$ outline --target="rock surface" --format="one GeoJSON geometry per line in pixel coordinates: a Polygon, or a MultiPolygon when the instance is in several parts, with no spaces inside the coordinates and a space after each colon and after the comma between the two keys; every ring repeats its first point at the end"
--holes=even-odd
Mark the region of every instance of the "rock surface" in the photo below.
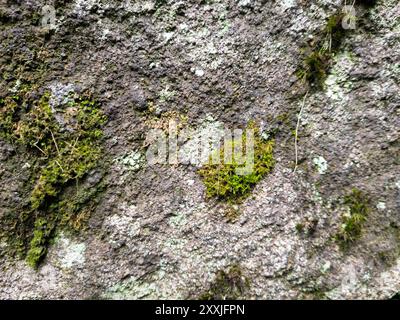
{"type": "MultiPolygon", "coordinates": [[[[293,172],[295,157],[293,132],[307,87],[300,85],[295,73],[303,58],[301,49],[326,23],[327,18],[342,8],[342,0],[301,1],[230,0],[188,1],[125,0],[55,1],[56,17],[54,29],[43,29],[39,19],[45,0],[25,1],[1,1],[0,50],[1,85],[0,94],[4,96],[17,85],[20,78],[38,75],[42,91],[51,91],[55,105],[64,99],[69,91],[80,92],[90,90],[109,119],[105,127],[104,158],[98,169],[90,172],[83,184],[92,185],[102,180],[106,186],[92,211],[86,228],[78,233],[59,230],[39,270],[34,270],[18,257],[0,254],[0,299],[94,299],[185,299],[196,298],[209,287],[218,271],[238,264],[251,283],[241,298],[260,299],[363,299],[388,299],[400,290],[400,3],[396,0],[379,0],[373,8],[356,7],[361,18],[355,30],[348,34],[334,60],[323,90],[308,90],[299,124],[299,167],[293,172]],[[162,126],[169,114],[179,115],[195,134],[219,126],[242,127],[252,120],[258,121],[266,132],[276,131],[275,169],[254,188],[251,197],[235,208],[241,213],[236,222],[228,222],[224,216],[228,205],[205,197],[205,188],[195,166],[188,164],[148,166],[145,160],[147,131],[162,126]],[[360,237],[344,252],[333,239],[348,208],[342,198],[354,188],[362,190],[370,198],[371,210],[360,237]],[[307,234],[298,231],[300,225],[311,226],[307,234]]],[[[24,184],[29,178],[30,159],[13,144],[0,139],[0,218],[16,208],[26,195],[24,184]]],[[[0,243],[0,249],[5,252],[8,243],[0,243]]]]}

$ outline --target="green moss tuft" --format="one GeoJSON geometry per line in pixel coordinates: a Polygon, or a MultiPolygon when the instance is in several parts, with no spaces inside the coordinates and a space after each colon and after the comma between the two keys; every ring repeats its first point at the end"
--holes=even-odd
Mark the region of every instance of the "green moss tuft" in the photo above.
{"type": "Polygon", "coordinates": [[[343,217],[341,229],[335,238],[338,243],[342,249],[346,249],[349,245],[360,237],[362,233],[362,227],[367,218],[369,211],[369,199],[361,191],[357,189],[353,189],[351,193],[345,197],[345,204],[350,208],[350,214],[343,217]]]}
{"type": "Polygon", "coordinates": [[[54,224],[50,223],[44,218],[38,218],[35,222],[35,228],[33,233],[33,237],[30,243],[30,248],[27,254],[26,258],[27,262],[31,267],[36,268],[45,256],[47,251],[48,242],[54,230],[54,224]]]}
{"type": "Polygon", "coordinates": [[[230,267],[228,271],[220,270],[217,273],[214,282],[210,286],[208,290],[199,296],[198,300],[235,300],[243,296],[245,292],[250,286],[250,282],[248,278],[244,276],[240,266],[239,265],[235,265],[230,267]]]}
{"type": "Polygon", "coordinates": [[[318,89],[322,88],[326,79],[332,63],[332,59],[339,50],[342,43],[348,31],[342,28],[342,20],[345,14],[339,13],[328,18],[326,25],[317,37],[317,40],[313,42],[305,49],[305,56],[302,65],[297,70],[296,74],[301,81],[306,81],[311,85],[318,89]]]}
{"type": "MultiPolygon", "coordinates": [[[[274,140],[263,140],[260,135],[257,129],[253,128],[255,133],[254,144],[254,166],[252,172],[246,175],[238,175],[236,170],[241,167],[239,159],[234,159],[231,164],[208,164],[204,166],[199,170],[199,174],[203,179],[208,197],[216,197],[222,200],[226,200],[230,202],[240,202],[250,194],[253,187],[266,175],[271,172],[274,166],[273,147],[274,149],[274,140]]],[[[235,140],[231,143],[216,151],[220,153],[220,158],[224,160],[224,148],[230,148],[235,151],[235,140]]],[[[246,146],[246,137],[244,133],[241,145],[246,146]]]]}
{"type": "Polygon", "coordinates": [[[326,52],[326,51],[323,50],[319,51],[313,52],[305,58],[303,67],[297,71],[297,76],[301,79],[319,87],[322,86],[327,76],[327,72],[330,66],[331,55],[326,52]]]}
{"type": "Polygon", "coordinates": [[[297,233],[302,234],[305,230],[305,225],[302,223],[297,223],[295,227],[295,228],[297,232],[297,233]]]}

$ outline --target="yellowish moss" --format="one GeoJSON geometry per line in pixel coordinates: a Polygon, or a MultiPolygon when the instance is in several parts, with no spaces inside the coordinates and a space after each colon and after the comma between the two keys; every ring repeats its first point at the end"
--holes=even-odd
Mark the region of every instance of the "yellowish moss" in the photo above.
{"type": "MultiPolygon", "coordinates": [[[[226,200],[230,202],[240,202],[250,194],[253,187],[265,176],[273,169],[275,161],[273,156],[274,140],[263,140],[257,128],[252,126],[255,135],[254,140],[254,165],[249,174],[239,175],[237,169],[243,166],[243,159],[233,159],[232,163],[228,163],[214,164],[210,163],[202,167],[199,171],[200,176],[201,176],[206,187],[206,192],[208,197],[216,197],[222,200],[226,200]]],[[[220,159],[224,159],[225,147],[235,151],[235,146],[238,142],[233,141],[222,148],[216,151],[220,155],[220,159]]],[[[246,134],[244,134],[242,140],[242,145],[246,146],[246,134]]]]}

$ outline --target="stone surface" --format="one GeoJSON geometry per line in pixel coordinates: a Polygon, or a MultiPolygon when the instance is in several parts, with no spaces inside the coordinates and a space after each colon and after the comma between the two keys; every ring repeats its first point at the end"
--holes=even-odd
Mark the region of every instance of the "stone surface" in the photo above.
{"type": "MultiPolygon", "coordinates": [[[[243,298],[262,299],[294,299],[323,297],[333,299],[389,298],[400,290],[400,96],[400,5],[397,0],[380,0],[368,14],[358,8],[364,20],[346,37],[322,90],[308,92],[299,126],[299,168],[293,173],[295,159],[293,132],[306,89],[298,84],[295,72],[303,58],[301,49],[325,24],[327,18],[341,8],[341,1],[266,1],[262,0],[166,1],[95,0],[56,1],[56,29],[48,32],[33,20],[47,1],[9,1],[1,7],[0,42],[1,96],[18,87],[17,66],[25,65],[25,76],[39,72],[35,65],[42,65],[41,90],[51,91],[55,102],[65,98],[70,90],[78,92],[90,90],[109,118],[105,128],[105,189],[91,213],[87,228],[78,233],[60,232],[37,272],[17,258],[0,253],[0,299],[51,298],[193,299],[206,290],[218,271],[238,263],[251,282],[243,298]],[[165,128],[164,116],[169,112],[184,115],[194,135],[215,126],[244,127],[251,119],[260,122],[266,133],[277,128],[274,171],[256,186],[251,197],[237,207],[241,214],[234,224],[224,218],[225,205],[205,197],[205,188],[195,166],[188,164],[147,166],[144,160],[146,133],[154,127],[165,128]],[[342,198],[355,187],[362,190],[371,198],[371,211],[360,238],[344,253],[333,239],[341,223],[342,215],[348,210],[342,198]],[[309,235],[299,234],[295,225],[312,222],[314,231],[309,235]],[[275,120],[287,117],[282,123],[275,120]]],[[[6,141],[0,140],[0,218],[16,208],[27,194],[24,187],[31,160],[6,141]]],[[[98,178],[94,172],[87,178],[89,182],[98,178]]]]}

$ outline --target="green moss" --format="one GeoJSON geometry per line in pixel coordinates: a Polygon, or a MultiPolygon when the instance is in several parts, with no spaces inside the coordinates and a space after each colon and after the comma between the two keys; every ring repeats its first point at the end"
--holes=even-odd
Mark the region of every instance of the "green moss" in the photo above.
{"type": "Polygon", "coordinates": [[[69,198],[65,199],[59,203],[59,213],[60,219],[59,223],[61,226],[65,226],[74,231],[78,231],[86,227],[86,223],[90,216],[90,212],[93,210],[93,206],[96,204],[93,200],[104,190],[104,183],[100,183],[89,189],[81,189],[77,192],[73,198],[69,198]]]}
{"type": "Polygon", "coordinates": [[[305,230],[305,225],[302,223],[297,223],[295,227],[295,228],[297,232],[297,233],[302,234],[305,230]]]}
{"type": "Polygon", "coordinates": [[[324,45],[329,52],[337,53],[346,35],[347,30],[342,27],[342,21],[345,16],[342,12],[329,17],[325,28],[322,33],[326,35],[326,37],[324,45]]]}
{"type": "MultiPolygon", "coordinates": [[[[266,175],[271,172],[274,166],[273,147],[274,149],[274,140],[263,140],[260,135],[257,129],[253,128],[255,133],[254,142],[254,165],[252,170],[249,174],[243,175],[237,174],[237,169],[242,167],[240,159],[233,159],[232,163],[208,164],[202,167],[199,172],[206,187],[206,192],[208,197],[216,197],[222,200],[226,200],[230,202],[240,202],[250,194],[253,187],[266,175]]],[[[220,159],[224,159],[224,148],[230,148],[235,151],[235,145],[239,142],[231,141],[233,142],[216,151],[220,155],[220,159]]],[[[246,146],[246,137],[244,133],[242,140],[242,146],[246,146]]]]}
{"type": "Polygon", "coordinates": [[[341,22],[344,16],[341,12],[330,17],[329,17],[325,27],[317,36],[317,40],[312,43],[306,48],[304,50],[305,56],[302,64],[298,69],[296,73],[298,77],[301,81],[306,81],[311,85],[318,89],[322,88],[327,77],[329,71],[331,67],[333,58],[339,50],[343,40],[345,38],[347,30],[343,29],[341,22]]]}
{"type": "Polygon", "coordinates": [[[297,71],[297,75],[302,81],[306,81],[314,85],[321,87],[326,79],[328,70],[330,66],[331,56],[330,54],[323,50],[313,52],[305,58],[303,67],[297,71]]]}
{"type": "Polygon", "coordinates": [[[230,267],[228,271],[220,270],[217,273],[215,279],[208,290],[199,296],[198,300],[235,300],[243,296],[245,292],[250,286],[250,282],[248,278],[244,276],[240,266],[239,265],[235,265],[230,267]]]}
{"type": "MultiPolygon", "coordinates": [[[[334,56],[338,53],[345,38],[351,31],[351,29],[343,29],[342,22],[345,15],[341,7],[338,12],[329,17],[324,28],[315,36],[315,40],[311,41],[303,50],[303,54],[304,58],[301,65],[297,69],[296,73],[299,79],[304,82],[308,82],[312,86],[317,89],[322,89],[332,64],[334,56]]],[[[372,8],[377,2],[376,0],[355,0],[355,6],[361,6],[368,9],[372,8]]]]}
{"type": "Polygon", "coordinates": [[[33,237],[30,243],[30,247],[26,258],[27,262],[31,267],[36,268],[45,255],[46,255],[47,251],[48,242],[54,229],[54,224],[50,223],[44,218],[38,218],[35,222],[35,228],[33,233],[33,237]]]}
{"type": "Polygon", "coordinates": [[[8,96],[8,97],[0,99],[0,137],[8,139],[12,137],[13,129],[15,125],[15,116],[18,108],[18,104],[19,96],[8,96]]]}
{"type": "Polygon", "coordinates": [[[353,189],[351,193],[345,197],[345,204],[350,208],[350,214],[343,216],[342,221],[342,225],[340,230],[334,239],[338,242],[342,249],[346,249],[349,245],[360,237],[362,233],[362,228],[364,223],[367,219],[368,214],[370,210],[369,207],[369,201],[367,197],[361,191],[357,189],[353,189]]]}
{"type": "MultiPolygon", "coordinates": [[[[0,122],[0,135],[18,145],[37,160],[37,164],[33,184],[30,194],[28,206],[21,209],[21,213],[19,218],[12,214],[9,218],[21,221],[15,229],[22,235],[30,235],[31,240],[27,246],[27,261],[32,266],[36,266],[45,255],[47,251],[47,245],[54,229],[62,223],[67,224],[67,218],[72,220],[71,225],[79,226],[86,215],[80,212],[82,201],[77,196],[61,202],[61,197],[71,182],[77,183],[81,179],[92,169],[96,167],[102,154],[101,142],[102,136],[101,126],[105,123],[106,119],[99,107],[93,100],[76,97],[71,97],[70,102],[60,110],[52,110],[49,103],[50,95],[46,93],[38,101],[32,101],[24,95],[3,98],[0,102],[1,111],[0,122]]],[[[25,243],[28,236],[24,236],[25,243]]],[[[89,196],[94,194],[90,191],[89,196]]]]}
{"type": "Polygon", "coordinates": [[[102,136],[101,126],[105,120],[98,107],[93,101],[81,100],[71,102],[64,117],[69,124],[68,130],[61,128],[55,119],[48,101],[50,96],[46,94],[39,101],[18,123],[14,130],[14,136],[17,141],[36,152],[40,152],[42,156],[46,157],[46,162],[43,166],[40,176],[31,194],[32,209],[36,210],[49,198],[57,196],[63,186],[70,181],[82,178],[86,173],[94,167],[101,154],[100,146],[97,142],[102,136]]]}

